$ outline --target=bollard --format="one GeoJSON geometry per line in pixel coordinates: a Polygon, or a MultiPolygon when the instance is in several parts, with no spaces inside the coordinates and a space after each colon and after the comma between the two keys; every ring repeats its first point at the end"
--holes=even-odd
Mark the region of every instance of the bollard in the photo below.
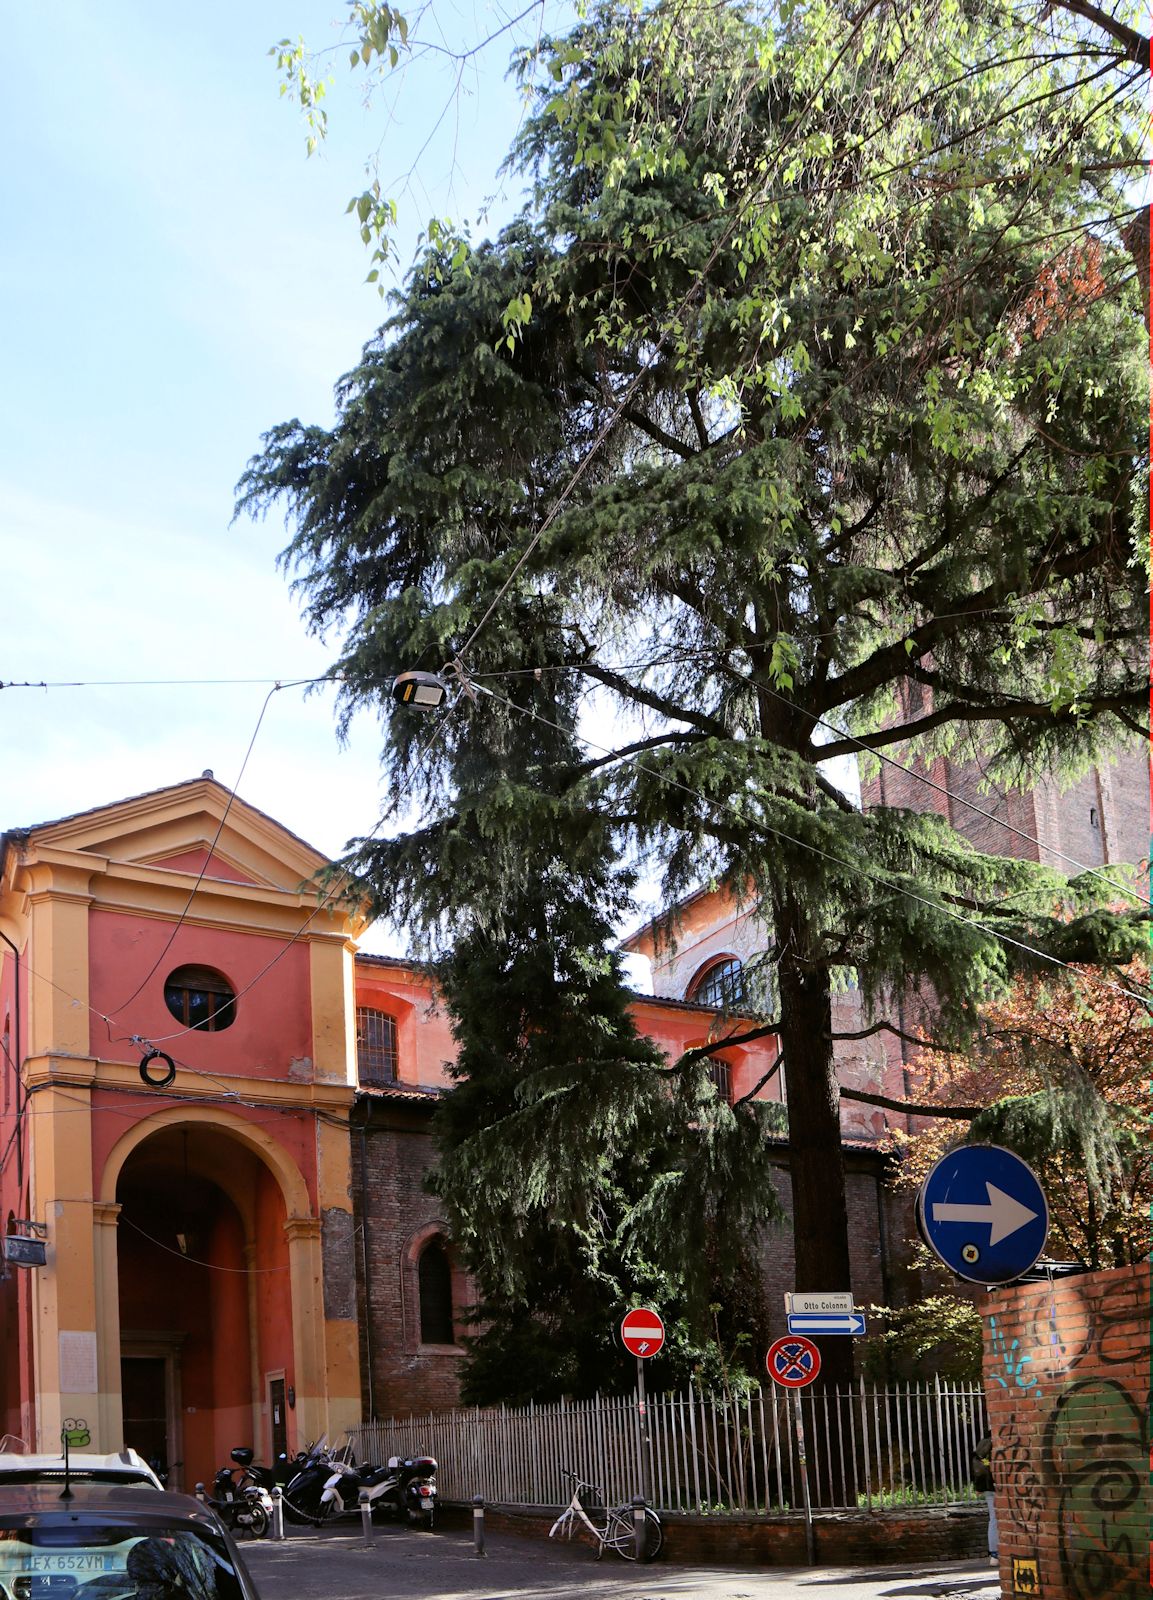
{"type": "Polygon", "coordinates": [[[373,1540],[372,1508],[369,1490],[361,1488],[358,1496],[362,1527],[363,1540],[366,1547],[371,1547],[373,1540]]]}
{"type": "Polygon", "coordinates": [[[195,1497],[202,1502],[206,1502],[206,1497],[205,1486],[203,1482],[197,1482],[195,1485],[195,1497]]]}
{"type": "Polygon", "coordinates": [[[271,1525],[271,1536],[274,1540],[282,1541],[286,1538],[282,1491],[280,1485],[275,1485],[271,1491],[272,1508],[271,1525]]]}
{"type": "Polygon", "coordinates": [[[636,1561],[643,1562],[646,1558],[646,1503],[643,1497],[637,1496],[632,1499],[634,1538],[634,1550],[636,1561]]]}
{"type": "Polygon", "coordinates": [[[485,1543],[484,1498],[479,1495],[473,1498],[473,1521],[474,1553],[478,1558],[486,1555],[485,1543]]]}

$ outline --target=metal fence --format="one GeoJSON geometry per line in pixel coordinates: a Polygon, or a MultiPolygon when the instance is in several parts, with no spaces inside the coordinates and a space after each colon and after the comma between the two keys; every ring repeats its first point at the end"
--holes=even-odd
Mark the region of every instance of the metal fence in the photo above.
{"type": "MultiPolygon", "coordinates": [[[[700,1393],[647,1397],[651,1502],[660,1510],[772,1513],[804,1510],[806,1496],[814,1507],[842,1510],[894,1505],[966,1503],[978,1498],[970,1486],[971,1450],[988,1428],[982,1387],[936,1380],[927,1384],[845,1390],[760,1390],[738,1401],[700,1393]]],[[[351,1430],[349,1439],[358,1459],[380,1462],[392,1455],[430,1454],[437,1458],[442,1497],[464,1502],[479,1494],[492,1504],[561,1505],[569,1496],[560,1472],[570,1469],[600,1487],[609,1504],[628,1500],[641,1489],[642,1434],[636,1399],[633,1395],[521,1408],[462,1409],[373,1423],[351,1430]]]]}

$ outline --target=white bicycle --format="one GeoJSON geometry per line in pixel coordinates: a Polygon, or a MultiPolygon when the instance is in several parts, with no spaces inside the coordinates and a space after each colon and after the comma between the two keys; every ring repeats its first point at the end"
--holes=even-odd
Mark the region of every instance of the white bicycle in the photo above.
{"type": "MultiPolygon", "coordinates": [[[[590,1518],[589,1510],[582,1502],[582,1495],[588,1495],[603,1503],[604,1496],[596,1486],[583,1482],[575,1472],[563,1471],[561,1475],[572,1483],[572,1497],[550,1530],[549,1538],[557,1537],[563,1532],[569,1539],[579,1524],[586,1528],[596,1542],[598,1561],[606,1549],[612,1550],[626,1560],[635,1560],[637,1555],[633,1508],[627,1504],[614,1509],[594,1510],[593,1515],[605,1518],[600,1527],[590,1518]]],[[[646,1507],[644,1515],[644,1546],[641,1559],[650,1562],[659,1552],[663,1543],[663,1528],[655,1512],[646,1507]]]]}

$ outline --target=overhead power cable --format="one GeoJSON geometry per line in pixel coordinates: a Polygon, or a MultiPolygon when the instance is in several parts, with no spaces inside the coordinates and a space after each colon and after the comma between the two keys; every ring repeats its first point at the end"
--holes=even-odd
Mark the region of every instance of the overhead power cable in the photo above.
{"type": "MultiPolygon", "coordinates": [[[[271,959],[232,999],[233,1007],[271,972],[303,935],[317,917],[344,893],[351,881],[351,874],[344,868],[307,918],[271,959]]],[[[441,715],[428,738],[418,752],[405,783],[398,789],[372,830],[362,840],[366,843],[375,838],[394,814],[411,787],[421,765],[444,732],[448,721],[459,702],[459,696],[441,715]]],[[[132,1042],[147,1050],[200,1030],[192,1026],[186,1026],[169,1033],[150,1038],[133,1034],[132,1042]]]]}
{"type": "MultiPolygon", "coordinates": [[[[1070,972],[1077,981],[1084,981],[1084,976],[1075,965],[998,929],[910,889],[891,872],[848,859],[790,834],[785,830],[758,818],[750,825],[750,818],[729,803],[713,799],[638,759],[634,766],[658,781],[689,795],[705,806],[727,811],[746,828],[752,825],[772,836],[833,863],[851,873],[859,874],[960,925],[982,933],[1039,960],[1070,972]]],[[[616,752],[583,734],[567,728],[531,709],[519,706],[509,698],[477,684],[480,692],[519,714],[542,723],[576,739],[589,749],[612,757],[616,752]]],[[[1102,977],[1099,981],[1148,1009],[1153,1008],[1153,1001],[1111,978],[1102,977]]]]}
{"type": "Polygon", "coordinates": [[[96,687],[122,687],[263,686],[288,687],[327,682],[339,683],[345,681],[343,676],[325,673],[315,677],[297,677],[288,682],[289,674],[278,678],[191,678],[108,680],[0,681],[0,690],[25,688],[47,690],[96,687]]]}
{"type": "Polygon", "coordinates": [[[816,724],[855,745],[863,752],[923,783],[936,792],[1006,830],[1017,837],[1036,846],[1077,869],[1078,874],[1092,877],[1107,885],[1113,892],[1127,895],[1143,907],[1149,904],[1149,898],[1096,867],[1091,867],[1053,845],[1045,843],[1035,836],[977,804],[958,792],[938,782],[927,774],[873,747],[821,716],[808,710],[770,687],[759,683],[759,688],[793,710],[797,710],[816,724]]]}
{"type": "Polygon", "coordinates": [[[246,749],[236,780],[229,791],[228,798],[212,840],[205,854],[205,859],[176,922],[170,931],[166,941],[147,973],[125,1001],[112,1008],[114,1012],[123,1011],[142,991],[165,959],[186,919],[206,874],[223,831],[273,695],[285,687],[300,686],[276,682],[265,697],[246,749]]]}

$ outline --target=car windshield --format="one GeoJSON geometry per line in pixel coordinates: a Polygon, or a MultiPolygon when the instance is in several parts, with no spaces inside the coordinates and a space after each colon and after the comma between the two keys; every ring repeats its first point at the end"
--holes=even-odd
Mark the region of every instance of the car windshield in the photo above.
{"type": "Polygon", "coordinates": [[[130,1526],[80,1522],[0,1529],[0,1586],[8,1600],[156,1600],[244,1600],[236,1568],[223,1543],[214,1540],[207,1530],[171,1526],[145,1531],[130,1526]]]}

